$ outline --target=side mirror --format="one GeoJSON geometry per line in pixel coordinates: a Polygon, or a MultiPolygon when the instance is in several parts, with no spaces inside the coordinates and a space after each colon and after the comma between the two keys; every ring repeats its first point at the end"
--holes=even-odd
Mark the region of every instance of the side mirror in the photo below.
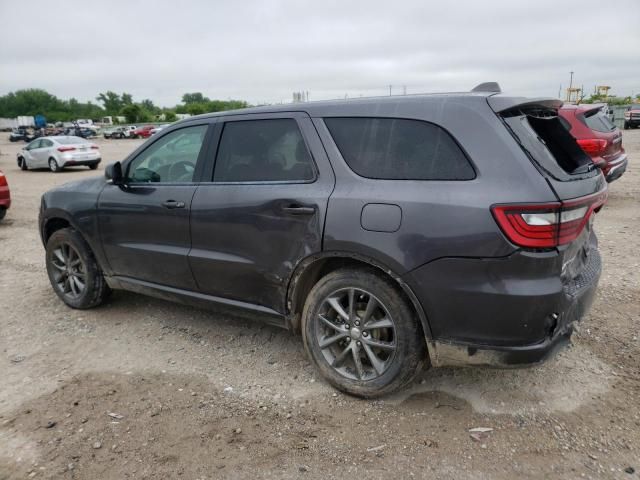
{"type": "Polygon", "coordinates": [[[121,185],[123,182],[122,166],[120,162],[116,162],[106,166],[105,171],[105,177],[109,183],[116,185],[121,185]]]}

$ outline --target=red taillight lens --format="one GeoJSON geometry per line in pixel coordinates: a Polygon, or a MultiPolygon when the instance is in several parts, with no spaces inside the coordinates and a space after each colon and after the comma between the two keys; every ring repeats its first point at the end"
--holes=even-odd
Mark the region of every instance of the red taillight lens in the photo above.
{"type": "Polygon", "coordinates": [[[7,183],[6,177],[3,172],[0,172],[0,186],[8,186],[8,181],[7,183]]]}
{"type": "Polygon", "coordinates": [[[96,145],[91,145],[90,149],[91,148],[92,149],[96,149],[96,150],[100,148],[96,145]]]}
{"type": "Polygon", "coordinates": [[[605,203],[608,191],[604,190],[595,194],[569,201],[527,205],[496,205],[491,209],[495,219],[503,232],[512,243],[527,248],[551,248],[569,243],[578,237],[592,214],[605,203]]]}
{"type": "Polygon", "coordinates": [[[577,142],[586,153],[591,156],[596,156],[602,153],[606,148],[607,144],[607,140],[601,139],[577,139],[577,142]]]}
{"type": "Polygon", "coordinates": [[[59,152],[63,152],[76,150],[76,148],[71,146],[65,146],[61,147],[58,147],[57,149],[59,152]]]}

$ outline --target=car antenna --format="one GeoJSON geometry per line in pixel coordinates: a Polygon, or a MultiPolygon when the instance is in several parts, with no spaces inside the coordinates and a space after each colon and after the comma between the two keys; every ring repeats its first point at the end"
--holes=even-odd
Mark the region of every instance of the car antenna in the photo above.
{"type": "Polygon", "coordinates": [[[473,92],[483,92],[500,93],[502,92],[500,87],[498,83],[496,82],[485,82],[478,85],[471,90],[473,92]]]}

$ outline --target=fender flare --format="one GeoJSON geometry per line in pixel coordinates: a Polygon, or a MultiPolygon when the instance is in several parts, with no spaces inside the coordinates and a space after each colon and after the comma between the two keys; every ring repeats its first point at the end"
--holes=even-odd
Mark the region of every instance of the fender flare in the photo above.
{"type": "Polygon", "coordinates": [[[420,320],[426,340],[429,345],[432,341],[433,337],[428,318],[421,304],[411,288],[402,278],[402,277],[381,262],[371,257],[356,253],[344,251],[323,251],[306,257],[298,263],[290,277],[287,287],[286,300],[287,322],[290,329],[295,331],[299,329],[300,317],[293,312],[295,299],[300,280],[307,269],[319,261],[335,258],[340,259],[340,258],[358,261],[381,271],[388,276],[392,278],[409,299],[420,320]]]}

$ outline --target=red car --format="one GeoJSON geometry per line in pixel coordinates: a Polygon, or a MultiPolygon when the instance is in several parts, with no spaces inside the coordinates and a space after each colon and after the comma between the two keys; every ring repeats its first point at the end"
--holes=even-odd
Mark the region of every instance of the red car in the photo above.
{"type": "Polygon", "coordinates": [[[151,136],[151,130],[155,128],[155,125],[147,125],[139,127],[131,132],[131,138],[147,138],[151,136]]]}
{"type": "Polygon", "coordinates": [[[592,159],[595,164],[602,169],[608,183],[621,177],[627,167],[627,156],[622,145],[622,133],[608,118],[601,110],[602,106],[583,104],[581,105],[565,105],[560,108],[559,115],[563,124],[570,132],[582,148],[592,159]]]}
{"type": "Polygon", "coordinates": [[[7,209],[11,206],[11,201],[9,187],[7,182],[6,177],[2,171],[0,171],[0,221],[5,217],[7,209]]]}

